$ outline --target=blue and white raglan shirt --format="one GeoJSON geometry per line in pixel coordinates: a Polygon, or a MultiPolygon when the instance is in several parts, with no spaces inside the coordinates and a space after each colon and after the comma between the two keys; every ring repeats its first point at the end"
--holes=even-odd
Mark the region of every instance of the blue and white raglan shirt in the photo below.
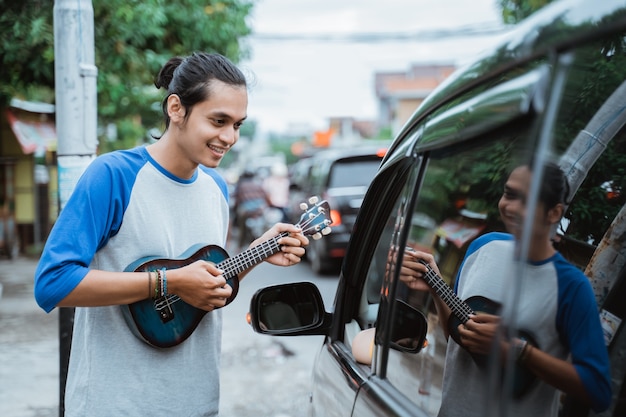
{"type": "MultiPolygon", "coordinates": [[[[90,269],[121,271],[138,259],[148,256],[176,258],[195,244],[225,246],[229,219],[228,196],[225,180],[213,169],[200,166],[191,179],[176,178],[151,158],[144,146],[130,150],[112,152],[96,158],[81,177],[66,205],[61,212],[48,238],[35,275],[35,297],[40,306],[48,313],[79,284],[90,269]]],[[[145,416],[149,415],[214,416],[218,414],[219,390],[219,359],[221,343],[221,309],[207,313],[189,338],[177,346],[164,349],[153,348],[133,335],[125,321],[120,306],[76,308],[65,402],[65,416],[145,416]]]]}
{"type": "MultiPolygon", "coordinates": [[[[489,233],[476,239],[469,247],[456,280],[455,291],[463,301],[473,296],[482,296],[504,305],[514,291],[518,304],[513,315],[519,328],[531,333],[541,350],[564,360],[570,358],[590,397],[594,410],[599,411],[606,409],[611,401],[610,368],[608,356],[603,337],[597,304],[590,283],[583,273],[567,261],[558,253],[542,262],[525,264],[522,281],[517,288],[515,281],[514,240],[512,235],[501,233],[489,233]]],[[[478,366],[471,356],[450,337],[447,348],[443,387],[443,398],[439,416],[481,417],[486,415],[486,408],[494,405],[489,399],[497,399],[499,394],[495,392],[488,392],[488,371],[478,366]]],[[[557,416],[559,407],[559,390],[539,380],[531,390],[513,402],[503,415],[524,417],[531,416],[557,416]]]]}

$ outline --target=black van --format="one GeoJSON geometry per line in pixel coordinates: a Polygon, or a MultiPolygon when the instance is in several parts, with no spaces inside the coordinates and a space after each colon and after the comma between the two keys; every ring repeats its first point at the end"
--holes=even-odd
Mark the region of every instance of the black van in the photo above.
{"type": "MultiPolygon", "coordinates": [[[[626,337],[620,326],[626,315],[626,221],[626,2],[618,0],[556,2],[527,19],[496,49],[455,73],[419,107],[392,144],[364,198],[341,269],[334,306],[326,311],[316,287],[310,283],[291,283],[258,290],[250,304],[251,323],[257,332],[273,335],[325,335],[313,368],[310,416],[435,416],[442,405],[442,379],[447,341],[438,323],[430,293],[412,290],[399,279],[404,252],[417,249],[434,254],[445,284],[452,288],[469,243],[488,232],[504,230],[497,207],[509,170],[521,161],[530,161],[538,167],[548,160],[556,160],[569,178],[571,189],[566,214],[554,234],[553,244],[567,259],[587,275],[594,290],[611,363],[613,401],[605,416],[626,415],[624,384],[626,337]],[[263,322],[277,299],[294,315],[291,326],[274,328],[263,322]]],[[[485,402],[485,415],[505,416],[516,403],[511,391],[496,404],[485,402]]],[[[594,414],[574,398],[563,397],[560,407],[562,417],[594,414]]],[[[517,285],[503,286],[507,320],[513,324],[517,311],[517,285]]],[[[540,182],[532,183],[527,205],[536,204],[540,182]]],[[[519,254],[529,250],[528,234],[516,242],[519,254]]],[[[490,373],[507,372],[499,366],[491,366],[490,373]]]]}
{"type": "Polygon", "coordinates": [[[291,193],[293,222],[297,222],[302,212],[293,208],[311,195],[328,201],[332,211],[329,215],[332,221],[332,233],[323,239],[311,240],[305,257],[316,274],[333,274],[338,271],[345,255],[355,221],[367,189],[375,175],[387,150],[386,146],[356,144],[350,148],[332,148],[321,151],[308,159],[307,175],[298,181],[292,181],[291,193]]]}

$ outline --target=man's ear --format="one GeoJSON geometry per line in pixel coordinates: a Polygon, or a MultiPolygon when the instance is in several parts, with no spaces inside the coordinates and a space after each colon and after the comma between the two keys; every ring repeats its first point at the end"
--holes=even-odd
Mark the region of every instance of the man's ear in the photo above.
{"type": "Polygon", "coordinates": [[[547,217],[549,223],[551,224],[555,224],[559,222],[563,216],[564,214],[565,206],[560,203],[548,210],[547,217]]]}
{"type": "Polygon", "coordinates": [[[170,94],[167,99],[167,111],[170,118],[171,122],[175,123],[179,123],[183,121],[185,117],[186,112],[184,107],[181,102],[180,97],[176,94],[170,94]]]}

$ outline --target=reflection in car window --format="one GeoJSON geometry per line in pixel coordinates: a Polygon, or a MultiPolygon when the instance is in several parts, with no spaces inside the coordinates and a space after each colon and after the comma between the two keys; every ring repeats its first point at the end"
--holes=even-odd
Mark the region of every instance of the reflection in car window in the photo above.
{"type": "MultiPolygon", "coordinates": [[[[445,149],[431,154],[422,181],[416,203],[412,210],[408,227],[407,246],[412,250],[424,251],[433,254],[437,260],[446,285],[452,287],[455,275],[468,244],[477,236],[489,230],[502,230],[497,213],[497,202],[502,192],[502,186],[510,168],[524,155],[529,124],[527,120],[524,130],[518,122],[513,129],[505,129],[453,149],[445,149]],[[508,143],[502,146],[505,139],[508,143]]],[[[437,415],[441,402],[443,366],[447,342],[439,324],[437,315],[428,292],[413,290],[399,281],[395,297],[421,309],[428,321],[428,332],[424,350],[419,354],[391,353],[387,369],[387,377],[396,387],[431,415],[437,415]]]]}
{"type": "MultiPolygon", "coordinates": [[[[532,149],[537,137],[533,137],[532,122],[512,124],[475,140],[474,144],[438,150],[431,153],[413,213],[407,246],[433,254],[446,285],[452,288],[469,244],[476,238],[489,232],[504,230],[497,208],[504,182],[513,168],[522,163],[529,163],[534,157],[525,150],[532,149]]],[[[610,142],[608,148],[593,167],[560,226],[554,239],[556,249],[570,248],[563,253],[568,260],[584,270],[604,232],[626,200],[622,193],[625,175],[624,135],[618,126],[614,136],[601,138],[602,142],[610,142]]],[[[607,112],[593,130],[591,120],[599,115],[607,98],[624,80],[617,75],[605,83],[598,80],[598,68],[610,61],[603,53],[611,55],[615,52],[596,44],[578,54],[568,75],[567,90],[563,97],[549,158],[567,166],[568,161],[584,162],[590,148],[588,139],[578,154],[571,145],[579,137],[598,137],[608,130],[613,113],[607,112]],[[594,54],[593,65],[589,65],[590,53],[594,54]]],[[[441,404],[441,379],[446,352],[444,335],[433,329],[428,336],[428,346],[422,353],[416,380],[406,395],[435,416],[441,404]]],[[[567,345],[577,350],[584,342],[589,347],[593,345],[594,358],[602,357],[597,342],[602,343],[602,337],[591,338],[591,334],[598,336],[597,328],[588,327],[587,343],[573,338],[563,317],[540,326],[542,313],[536,311],[534,323],[538,327],[553,326],[562,338],[568,337],[567,345]]],[[[507,312],[507,324],[517,323],[524,315],[526,322],[532,310],[516,300],[519,293],[504,284],[491,293],[500,293],[501,311],[507,312]]],[[[592,404],[583,406],[601,409],[606,402],[607,380],[603,360],[595,360],[597,380],[585,377],[583,381],[592,404]]],[[[409,364],[409,358],[395,363],[390,358],[387,376],[399,390],[407,391],[405,365],[409,364]]],[[[517,384],[520,375],[516,372],[507,398],[540,392],[517,384]]],[[[431,296],[425,295],[422,307],[434,323],[431,296]]],[[[585,317],[596,323],[595,308],[587,308],[585,317]]],[[[414,302],[421,296],[408,289],[405,296],[414,302]]],[[[578,367],[588,366],[578,355],[578,367]]],[[[396,297],[400,297],[404,291],[400,284],[396,297]]],[[[563,358],[554,348],[549,354],[563,358]]],[[[554,297],[544,305],[557,304],[554,297]]],[[[557,307],[560,315],[563,307],[560,302],[557,307]]],[[[465,382],[456,379],[460,388],[465,382]]],[[[531,378],[532,387],[538,386],[531,378]]],[[[581,352],[571,352],[574,357],[581,352]]],[[[501,371],[495,366],[495,374],[501,371]]],[[[526,278],[528,274],[518,276],[526,278]]]]}

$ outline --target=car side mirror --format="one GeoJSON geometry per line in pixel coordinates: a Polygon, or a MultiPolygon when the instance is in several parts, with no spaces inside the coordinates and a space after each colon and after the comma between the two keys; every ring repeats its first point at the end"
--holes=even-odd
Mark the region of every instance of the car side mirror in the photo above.
{"type": "Polygon", "coordinates": [[[419,353],[425,344],[428,327],[427,319],[421,311],[401,300],[395,300],[395,307],[394,318],[391,330],[390,345],[393,349],[410,353],[419,353]]]}
{"type": "Polygon", "coordinates": [[[330,323],[330,314],[326,313],[321,295],[318,289],[312,282],[298,282],[267,287],[259,290],[252,297],[250,307],[249,320],[254,330],[258,333],[274,335],[321,334],[326,334],[330,323]]]}

